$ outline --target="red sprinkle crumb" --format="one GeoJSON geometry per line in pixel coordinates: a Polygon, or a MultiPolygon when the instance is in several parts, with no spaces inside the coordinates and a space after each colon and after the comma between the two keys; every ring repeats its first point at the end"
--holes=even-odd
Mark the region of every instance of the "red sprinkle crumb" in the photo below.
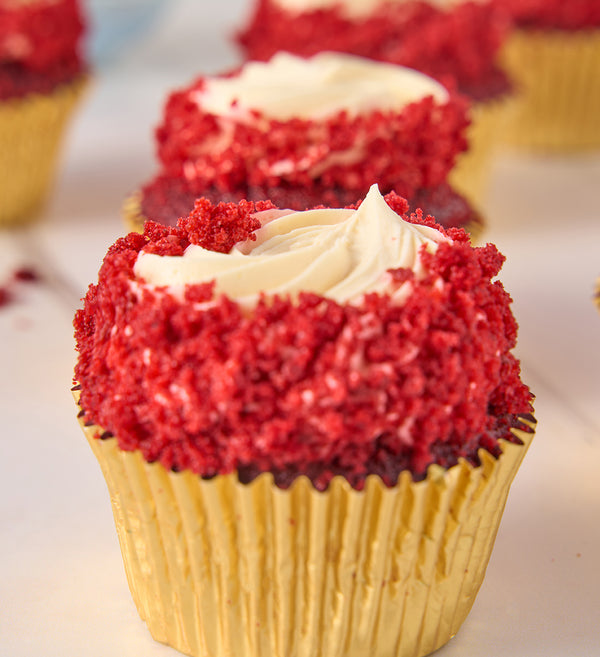
{"type": "Polygon", "coordinates": [[[236,243],[244,241],[248,239],[255,240],[254,232],[261,226],[260,222],[253,214],[276,207],[270,202],[259,201],[256,204],[242,199],[239,204],[231,203],[220,203],[214,207],[206,198],[199,198],[195,204],[190,216],[179,219],[178,226],[187,233],[191,243],[201,246],[206,249],[223,253],[228,253],[236,243]]]}

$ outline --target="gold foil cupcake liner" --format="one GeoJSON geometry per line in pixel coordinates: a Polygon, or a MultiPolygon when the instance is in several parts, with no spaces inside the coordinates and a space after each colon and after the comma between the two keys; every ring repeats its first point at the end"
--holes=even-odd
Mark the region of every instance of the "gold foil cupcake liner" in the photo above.
{"type": "Polygon", "coordinates": [[[134,232],[142,233],[144,229],[144,224],[147,219],[143,214],[141,208],[141,192],[135,192],[126,198],[122,206],[121,213],[123,221],[128,230],[134,232]]]}
{"type": "Polygon", "coordinates": [[[144,461],[140,453],[120,451],[115,438],[98,439],[100,428],[81,424],[107,481],[130,590],[139,612],[154,638],[194,657],[292,657],[419,657],[435,651],[456,633],[469,612],[483,579],[511,482],[532,438],[532,434],[514,430],[524,445],[502,442],[503,453],[498,460],[481,450],[481,465],[475,468],[463,460],[451,469],[430,466],[426,480],[415,483],[405,471],[394,488],[386,488],[376,476],[368,477],[364,491],[354,491],[342,477],[335,477],[326,492],[316,491],[308,479],[300,476],[288,490],[277,488],[268,472],[248,484],[241,484],[234,474],[205,480],[189,472],[174,473],[144,461]]]}
{"type": "Polygon", "coordinates": [[[32,220],[45,200],[52,184],[64,131],[68,121],[87,84],[87,78],[81,78],[74,82],[61,86],[49,94],[31,94],[23,98],[0,101],[0,199],[0,226],[21,223],[32,220]]]}
{"type": "Polygon", "coordinates": [[[600,148],[600,29],[569,32],[557,30],[551,31],[517,30],[508,40],[503,52],[504,65],[518,86],[521,97],[517,110],[506,134],[506,141],[511,144],[533,150],[554,152],[583,150],[600,148]]]}
{"type": "Polygon", "coordinates": [[[448,179],[453,188],[464,196],[476,208],[481,208],[487,190],[493,157],[502,141],[502,136],[511,121],[517,106],[517,102],[513,96],[505,96],[499,99],[475,103],[471,106],[471,123],[467,131],[468,150],[460,154],[454,167],[449,174],[448,179]]]}

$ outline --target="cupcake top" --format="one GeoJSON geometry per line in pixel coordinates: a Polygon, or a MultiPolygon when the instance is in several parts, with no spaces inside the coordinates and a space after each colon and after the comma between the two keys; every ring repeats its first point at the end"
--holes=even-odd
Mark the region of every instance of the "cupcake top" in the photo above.
{"type": "Polygon", "coordinates": [[[342,54],[324,52],[307,59],[280,52],[267,62],[247,62],[235,76],[205,78],[201,87],[190,92],[193,100],[208,113],[238,122],[253,122],[257,112],[267,119],[289,121],[295,118],[314,120],[321,120],[342,112],[352,116],[374,112],[400,111],[410,104],[431,96],[442,105],[449,100],[449,94],[439,83],[415,70],[342,54]]]}
{"type": "MultiPolygon", "coordinates": [[[[328,9],[336,9],[344,16],[357,18],[362,18],[374,12],[383,8],[388,8],[394,5],[411,3],[415,0],[272,0],[273,4],[292,12],[305,12],[328,9]]],[[[429,4],[442,7],[460,3],[462,0],[429,0],[429,4]]]]}
{"type": "MultiPolygon", "coordinates": [[[[190,86],[169,96],[162,121],[156,133],[161,171],[151,186],[157,187],[165,180],[171,190],[179,184],[197,197],[213,190],[220,199],[227,193],[240,194],[238,198],[271,198],[263,192],[270,189],[299,191],[318,200],[314,204],[332,204],[326,193],[341,193],[347,205],[356,202],[376,180],[384,192],[395,191],[411,198],[418,189],[443,184],[459,153],[466,149],[465,130],[468,124],[466,100],[450,94],[437,82],[415,71],[340,53],[321,53],[307,60],[282,52],[267,62],[250,62],[232,75],[200,78],[190,86]]],[[[293,206],[293,194],[287,194],[283,204],[300,210],[311,205],[300,202],[293,206]]]]}
{"type": "Polygon", "coordinates": [[[324,50],[346,52],[419,70],[477,100],[485,100],[497,97],[510,91],[511,84],[497,62],[498,51],[508,32],[509,20],[487,2],[423,2],[419,0],[388,2],[345,0],[258,0],[248,27],[238,35],[238,40],[250,59],[266,60],[281,49],[303,56],[309,56],[324,50]]]}
{"type": "Polygon", "coordinates": [[[83,66],[80,49],[84,26],[78,0],[0,0],[0,99],[22,96],[34,92],[45,93],[51,91],[58,85],[71,80],[82,72],[83,66]]]}
{"type": "Polygon", "coordinates": [[[577,30],[600,27],[600,2],[595,0],[491,0],[492,4],[501,10],[508,12],[517,26],[523,28],[544,29],[577,30]]]}
{"type": "Polygon", "coordinates": [[[516,324],[509,308],[510,298],[494,278],[504,260],[493,245],[474,249],[462,229],[443,230],[423,214],[407,215],[407,202],[392,193],[384,200],[375,186],[358,208],[299,212],[279,211],[269,203],[212,204],[201,198],[190,216],[171,229],[148,221],[143,235],[132,233],[111,246],[100,271],[98,284],[91,286],[74,321],[79,356],[74,376],[81,390],[80,403],[87,422],[98,424],[126,450],[140,450],[147,460],[175,470],[188,469],[206,478],[234,471],[244,482],[265,471],[273,472],[277,485],[286,486],[298,475],[308,475],[318,488],[325,488],[333,476],[341,475],[359,489],[369,474],[377,474],[390,486],[404,469],[421,479],[432,462],[449,468],[461,457],[477,464],[480,447],[499,455],[499,438],[517,441],[509,429],[518,424],[518,415],[530,413],[531,394],[519,379],[519,365],[510,352],[516,341],[516,324]]]}

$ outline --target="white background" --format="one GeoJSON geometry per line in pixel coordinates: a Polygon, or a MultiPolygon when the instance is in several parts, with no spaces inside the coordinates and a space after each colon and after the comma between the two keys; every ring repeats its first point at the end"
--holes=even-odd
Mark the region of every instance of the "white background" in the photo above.
{"type": "MultiPolygon", "coordinates": [[[[138,617],[128,592],[105,485],[99,468],[75,420],[75,408],[69,391],[74,360],[71,318],[88,284],[94,281],[104,252],[123,231],[119,210],[124,197],[154,172],[152,133],[167,92],[190,81],[195,75],[227,69],[239,60],[227,37],[242,22],[246,4],[241,0],[220,1],[172,0],[151,33],[96,73],[96,79],[73,125],[65,147],[63,164],[52,199],[39,223],[28,229],[0,232],[0,286],[17,266],[32,265],[44,274],[44,284],[18,286],[16,303],[0,310],[0,654],[9,657],[146,657],[176,655],[175,651],[154,642],[138,617]]],[[[536,395],[539,431],[513,486],[487,576],[471,614],[456,638],[438,653],[442,657],[584,657],[600,655],[600,317],[592,302],[595,278],[600,275],[600,155],[544,158],[508,153],[496,159],[486,204],[488,229],[483,239],[495,242],[508,258],[500,278],[514,298],[514,311],[520,323],[519,353],[524,378],[536,395]]]]}

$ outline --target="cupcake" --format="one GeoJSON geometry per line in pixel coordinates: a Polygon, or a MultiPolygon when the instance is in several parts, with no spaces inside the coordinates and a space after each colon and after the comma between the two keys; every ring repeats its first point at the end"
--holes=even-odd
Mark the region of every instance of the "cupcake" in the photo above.
{"type": "Polygon", "coordinates": [[[561,152],[600,148],[600,2],[595,0],[491,0],[497,7],[509,12],[514,24],[514,32],[506,44],[503,54],[504,63],[517,84],[522,99],[506,136],[510,143],[533,150],[561,152]]]}
{"type": "Polygon", "coordinates": [[[463,229],[444,229],[420,212],[407,216],[408,202],[392,193],[383,198],[375,185],[357,209],[278,210],[269,202],[212,203],[204,198],[174,228],[147,221],[143,234],[132,233],[114,243],[74,320],[78,354],[74,388],[81,424],[106,477],[131,593],[154,638],[194,657],[321,655],[420,657],[437,649],[457,633],[482,582],[510,484],[534,434],[530,392],[520,379],[518,362],[512,354],[517,330],[507,293],[495,278],[504,259],[492,244],[474,249],[463,229]]]}
{"type": "Polygon", "coordinates": [[[481,204],[488,176],[491,156],[513,108],[512,84],[499,64],[499,50],[508,32],[509,20],[488,3],[472,2],[401,0],[392,1],[370,0],[359,2],[351,0],[257,0],[247,25],[236,37],[248,59],[267,59],[281,49],[306,57],[323,50],[346,52],[419,70],[468,96],[472,100],[471,117],[472,123],[468,134],[469,150],[462,155],[449,177],[453,185],[476,205],[481,204]]]}
{"type": "Polygon", "coordinates": [[[51,186],[65,127],[85,85],[85,67],[79,50],[84,28],[78,2],[74,0],[0,0],[0,193],[3,202],[0,208],[0,224],[16,224],[33,218],[46,198],[51,186]]]}
{"type": "Polygon", "coordinates": [[[465,100],[428,77],[413,70],[340,53],[321,53],[307,59],[281,52],[267,62],[249,62],[233,74],[197,79],[191,86],[170,95],[156,136],[160,171],[126,204],[125,215],[131,227],[141,229],[145,217],[169,225],[190,213],[198,196],[214,201],[271,200],[278,206],[298,210],[318,206],[345,207],[363,198],[372,183],[377,182],[384,193],[394,191],[408,199],[411,204],[433,214],[445,225],[478,227],[479,217],[473,209],[447,182],[457,156],[466,149],[465,130],[468,123],[465,100]]]}

